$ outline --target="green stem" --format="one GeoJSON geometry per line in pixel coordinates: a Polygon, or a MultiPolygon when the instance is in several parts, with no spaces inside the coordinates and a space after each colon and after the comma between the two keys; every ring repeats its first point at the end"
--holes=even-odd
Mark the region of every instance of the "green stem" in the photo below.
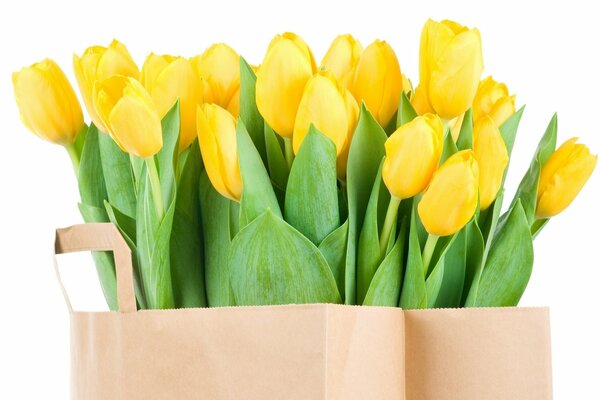
{"type": "Polygon", "coordinates": [[[380,252],[381,256],[384,256],[390,238],[391,232],[397,219],[398,211],[401,199],[391,196],[390,201],[388,206],[384,223],[381,233],[380,238],[380,252]]]}
{"type": "Polygon", "coordinates": [[[425,275],[427,275],[435,247],[440,236],[429,234],[428,235],[423,252],[422,256],[423,264],[425,275]]]}
{"type": "Polygon", "coordinates": [[[65,148],[68,153],[71,160],[74,171],[77,178],[78,178],[79,173],[80,161],[80,155],[74,143],[70,143],[65,146],[65,148]]]}
{"type": "Polygon", "coordinates": [[[160,181],[156,164],[154,157],[149,157],[144,159],[147,167],[154,202],[157,216],[159,220],[162,220],[165,211],[164,210],[160,181]]]}
{"type": "Polygon", "coordinates": [[[289,169],[291,169],[292,164],[295,156],[294,156],[292,140],[291,138],[284,138],[285,156],[288,166],[289,169]]]}

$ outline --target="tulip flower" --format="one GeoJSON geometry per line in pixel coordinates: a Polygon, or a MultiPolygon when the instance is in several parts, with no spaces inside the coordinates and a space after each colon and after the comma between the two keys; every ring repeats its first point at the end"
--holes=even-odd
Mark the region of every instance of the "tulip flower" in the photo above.
{"type": "Polygon", "coordinates": [[[511,116],[515,113],[515,95],[510,96],[506,84],[495,82],[491,75],[480,82],[472,104],[473,116],[475,122],[488,115],[492,118],[497,126],[501,125],[511,116]]]}
{"type": "Polygon", "coordinates": [[[297,154],[312,124],[321,132],[330,138],[335,144],[338,157],[338,175],[345,176],[345,164],[347,160],[341,159],[345,153],[347,159],[348,149],[352,135],[356,126],[359,112],[358,105],[348,90],[341,86],[336,80],[332,73],[328,71],[321,71],[310,79],[306,85],[297,113],[293,135],[293,150],[297,154]]]}
{"type": "Polygon", "coordinates": [[[453,119],[466,111],[472,104],[480,79],[483,68],[483,62],[480,35],[478,29],[469,29],[451,21],[436,22],[428,19],[422,31],[420,49],[420,81],[412,99],[413,105],[418,113],[435,112],[441,117],[447,120],[453,119]]]}
{"type": "Polygon", "coordinates": [[[196,129],[196,109],[202,100],[202,88],[191,62],[185,58],[165,55],[161,56],[151,53],[146,59],[142,68],[141,77],[141,82],[153,99],[161,118],[165,116],[178,98],[180,102],[180,116],[181,130],[179,144],[181,150],[186,149],[197,138],[196,129]]]}
{"type": "Polygon", "coordinates": [[[505,170],[508,164],[509,158],[505,143],[499,130],[494,120],[488,115],[486,115],[475,123],[473,134],[473,152],[479,168],[479,198],[481,211],[487,209],[495,199],[502,184],[505,170]]]}
{"type": "Polygon", "coordinates": [[[93,100],[95,109],[103,125],[107,128],[107,132],[124,151],[142,158],[148,158],[157,153],[162,148],[162,129],[160,115],[152,99],[140,82],[133,78],[120,75],[116,75],[105,80],[97,82],[94,87],[94,93],[93,100]]]}
{"type": "Polygon", "coordinates": [[[350,90],[353,79],[355,70],[363,50],[362,45],[351,34],[338,35],[331,44],[321,63],[321,68],[331,71],[341,85],[350,90]]]}
{"type": "Polygon", "coordinates": [[[96,81],[104,80],[114,75],[120,75],[132,77],[138,80],[139,76],[139,70],[132,58],[125,45],[114,39],[108,47],[94,46],[87,48],[81,56],[73,55],[73,65],[75,74],[82,97],[87,110],[95,125],[103,132],[107,132],[107,128],[103,126],[101,121],[96,112],[93,105],[93,88],[96,81]]]}
{"type": "Polygon", "coordinates": [[[226,44],[222,43],[218,43],[211,46],[200,55],[193,58],[192,60],[199,77],[205,82],[204,89],[204,102],[216,104],[228,110],[236,119],[239,114],[240,100],[240,57],[238,53],[226,44]]]}
{"type": "Polygon", "coordinates": [[[257,74],[256,87],[256,103],[259,111],[269,126],[286,140],[288,158],[291,153],[291,139],[295,124],[295,119],[304,90],[306,84],[316,71],[316,66],[311,51],[301,38],[291,33],[287,33],[277,36],[273,39],[257,74]]]}
{"type": "Polygon", "coordinates": [[[197,126],[200,149],[207,174],[214,188],[223,196],[235,201],[240,202],[242,190],[242,183],[237,152],[236,119],[226,110],[217,105],[205,103],[197,109],[197,126]]]}
{"type": "Polygon", "coordinates": [[[385,144],[386,155],[382,168],[382,176],[385,183],[392,196],[389,203],[386,217],[380,238],[380,246],[382,254],[386,248],[401,200],[412,197],[425,190],[438,166],[443,147],[443,124],[438,116],[431,114],[425,114],[414,119],[410,122],[399,127],[387,140],[385,144]]]}
{"type": "Polygon", "coordinates": [[[14,89],[14,93],[22,121],[27,128],[42,139],[65,146],[70,145],[84,125],[82,110],[74,91],[60,67],[52,60],[46,59],[12,74],[12,78],[14,89]]]}
{"type": "Polygon", "coordinates": [[[577,143],[578,138],[571,138],[559,147],[549,158],[542,168],[538,187],[537,198],[536,216],[539,220],[557,215],[570,205],[581,190],[591,175],[596,165],[598,157],[591,155],[587,146],[577,143]]]}
{"type": "Polygon", "coordinates": [[[367,47],[362,54],[357,65],[351,90],[358,103],[364,102],[371,113],[381,126],[386,127],[397,109],[402,91],[402,76],[399,63],[395,53],[389,44],[384,41],[376,40],[367,47]]]}

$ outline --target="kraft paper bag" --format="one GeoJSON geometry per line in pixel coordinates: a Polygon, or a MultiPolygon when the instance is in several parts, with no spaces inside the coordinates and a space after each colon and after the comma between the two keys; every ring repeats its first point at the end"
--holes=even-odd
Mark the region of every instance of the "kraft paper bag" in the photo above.
{"type": "Polygon", "coordinates": [[[230,399],[253,400],[283,399],[466,400],[550,400],[552,396],[548,309],[499,308],[403,311],[397,308],[346,306],[325,304],[166,310],[136,310],[130,250],[113,224],[85,224],[57,230],[55,249],[57,254],[78,251],[113,251],[115,258],[119,312],[77,312],[73,310],[61,284],[71,316],[72,399],[230,399]]]}

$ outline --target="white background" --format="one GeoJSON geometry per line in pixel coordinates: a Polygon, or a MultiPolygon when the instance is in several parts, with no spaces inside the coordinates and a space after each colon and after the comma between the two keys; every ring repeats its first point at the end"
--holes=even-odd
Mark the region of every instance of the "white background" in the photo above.
{"type": "MultiPolygon", "coordinates": [[[[107,45],[114,36],[125,43],[140,66],[149,51],[193,56],[214,42],[223,41],[234,47],[252,63],[260,63],[269,40],[276,33],[288,30],[298,33],[310,44],[319,60],[336,34],[352,32],[365,46],[376,38],[386,39],[396,49],[403,72],[418,81],[418,46],[421,27],[428,17],[438,19],[449,18],[480,29],[483,41],[485,76],[492,74],[496,79],[507,82],[519,105],[527,104],[515,146],[507,188],[510,197],[530,159],[537,142],[554,110],[559,112],[559,142],[578,135],[596,153],[600,152],[599,103],[600,83],[600,26],[597,13],[582,1],[547,2],[506,1],[489,3],[457,1],[425,2],[385,2],[372,0],[336,2],[314,1],[279,2],[274,6],[251,0],[236,4],[222,2],[140,1],[118,1],[73,2],[55,1],[3,1],[0,6],[0,179],[0,365],[2,372],[0,391],[1,399],[67,398],[69,386],[69,338],[68,315],[52,269],[51,253],[54,228],[81,222],[77,211],[78,191],[65,150],[37,139],[20,124],[12,93],[10,73],[48,56],[57,60],[74,83],[71,65],[73,53],[95,44],[107,45]]],[[[596,172],[571,208],[553,220],[536,241],[535,270],[521,305],[546,305],[551,306],[555,394],[556,399],[599,399],[600,326],[600,263],[598,255],[600,220],[600,170],[596,172]]],[[[90,260],[84,268],[66,268],[76,302],[90,308],[101,304],[90,260]]]]}

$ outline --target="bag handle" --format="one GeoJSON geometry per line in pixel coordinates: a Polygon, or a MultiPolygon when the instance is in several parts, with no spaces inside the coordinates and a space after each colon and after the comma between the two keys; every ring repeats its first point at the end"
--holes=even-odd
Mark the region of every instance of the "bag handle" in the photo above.
{"type": "MultiPolygon", "coordinates": [[[[117,298],[119,311],[123,313],[129,313],[137,311],[133,280],[133,273],[131,251],[127,244],[114,224],[110,223],[87,223],[56,230],[55,245],[55,255],[66,253],[86,251],[112,251],[114,256],[116,275],[117,298]]],[[[54,256],[56,274],[68,308],[72,314],[73,309],[61,277],[55,257],[54,256]]]]}

